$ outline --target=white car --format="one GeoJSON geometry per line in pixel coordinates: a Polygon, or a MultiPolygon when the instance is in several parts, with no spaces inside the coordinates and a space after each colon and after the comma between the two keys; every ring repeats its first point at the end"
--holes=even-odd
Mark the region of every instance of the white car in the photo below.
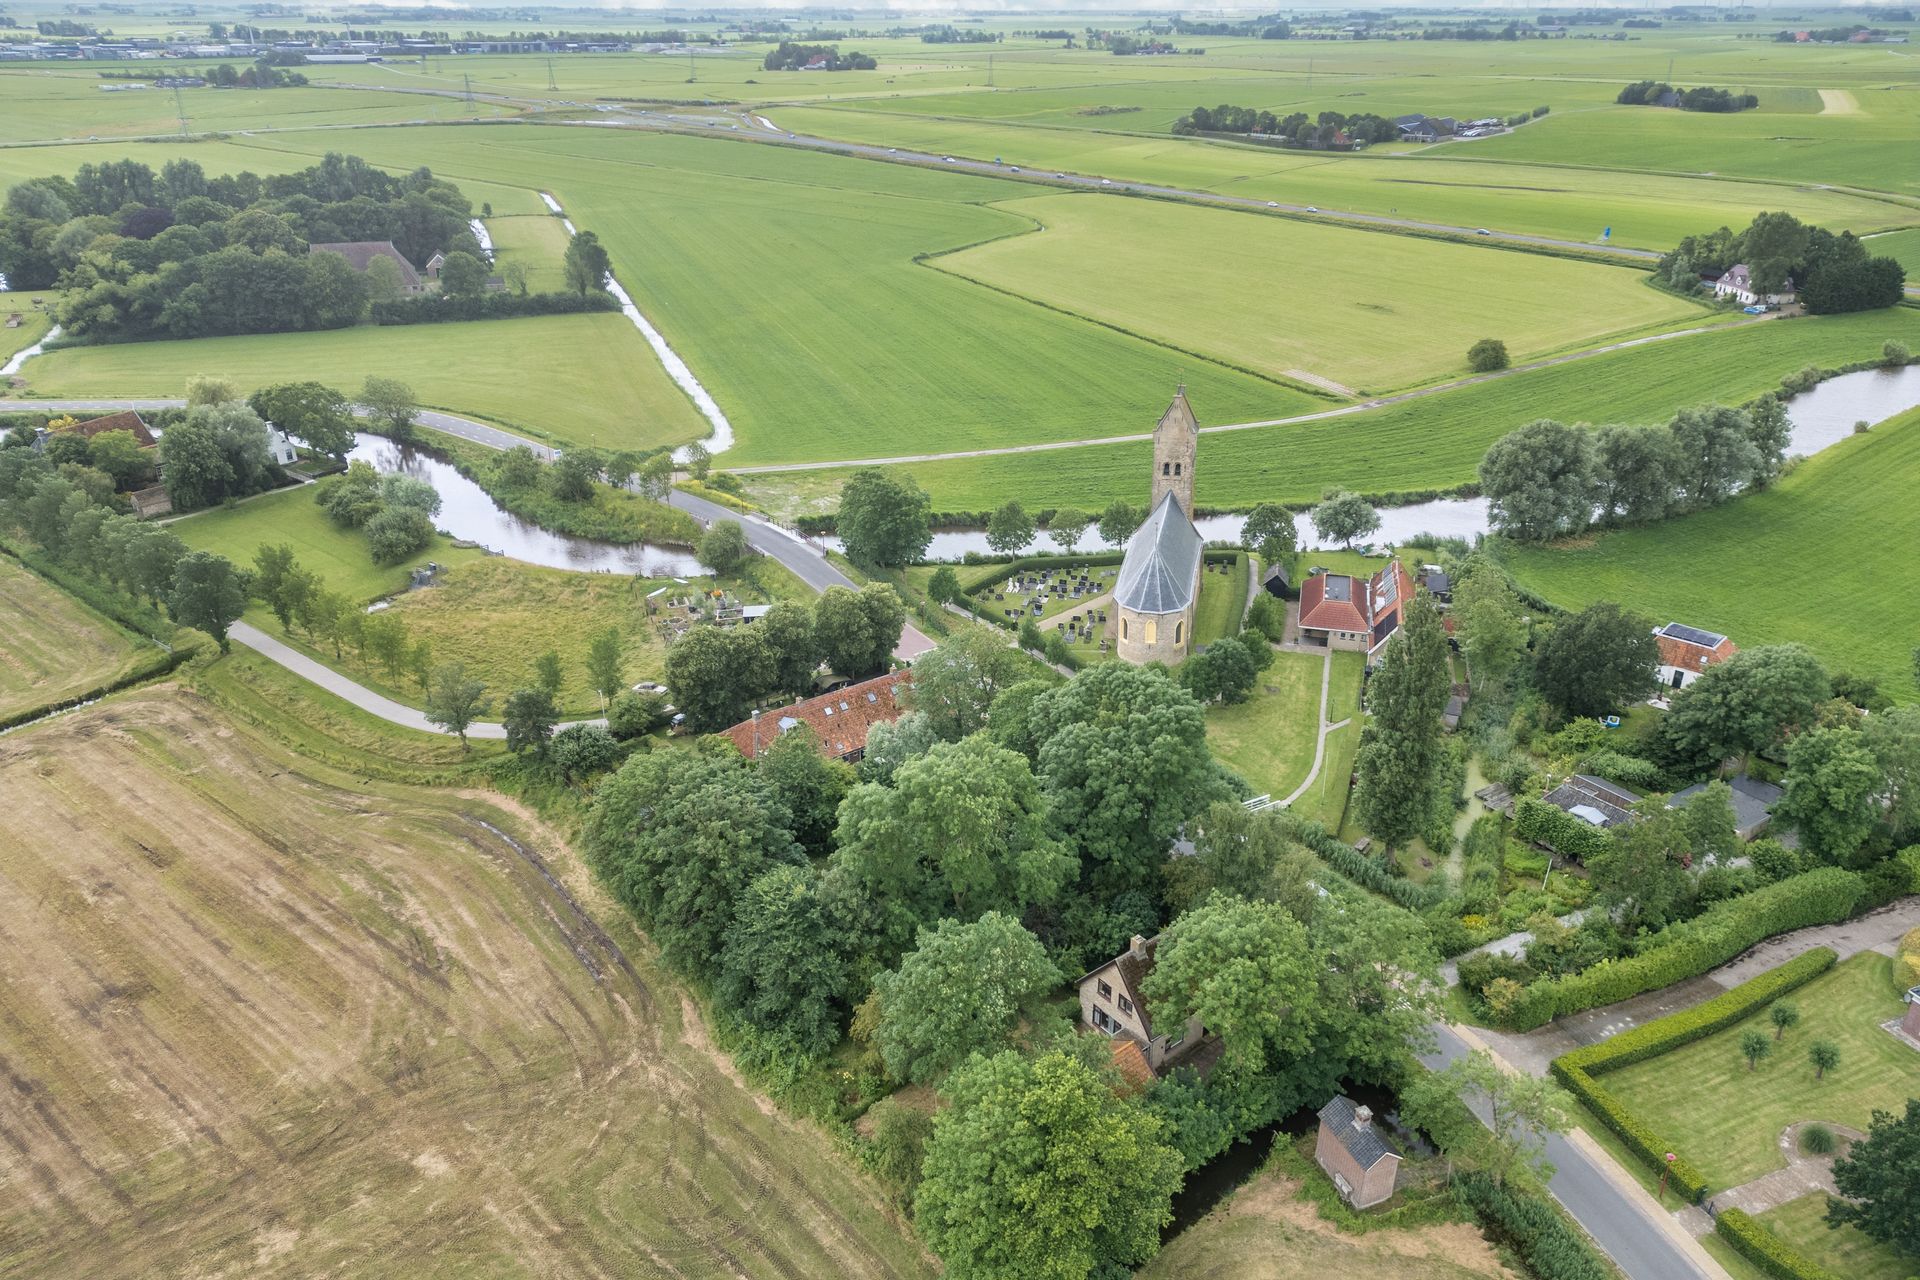
{"type": "Polygon", "coordinates": [[[1015,165],[1010,167],[1010,172],[1017,173],[1021,172],[1020,166],[1015,165]]]}
{"type": "Polygon", "coordinates": [[[1320,212],[1317,206],[1306,206],[1306,211],[1316,213],[1320,212]]]}
{"type": "Polygon", "coordinates": [[[897,148],[888,148],[888,154],[897,154],[897,148]]]}
{"type": "Polygon", "coordinates": [[[955,158],[951,156],[946,156],[942,159],[947,163],[956,163],[955,158]]]}
{"type": "Polygon", "coordinates": [[[1490,230],[1485,228],[1476,229],[1475,234],[1479,236],[1489,236],[1492,234],[1490,230]]]}
{"type": "Polygon", "coordinates": [[[1266,207],[1271,208],[1277,208],[1279,207],[1276,201],[1268,201],[1266,207]]]}
{"type": "Polygon", "coordinates": [[[1102,178],[1100,184],[1103,186],[1112,186],[1111,180],[1102,178]]]}

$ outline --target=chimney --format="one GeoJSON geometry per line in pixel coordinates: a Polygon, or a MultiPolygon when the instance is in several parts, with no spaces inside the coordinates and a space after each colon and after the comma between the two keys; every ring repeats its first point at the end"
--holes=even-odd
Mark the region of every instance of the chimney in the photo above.
{"type": "Polygon", "coordinates": [[[1365,1131],[1371,1124],[1373,1117],[1372,1109],[1365,1105],[1360,1105],[1355,1108],[1354,1127],[1358,1130],[1365,1131]]]}
{"type": "Polygon", "coordinates": [[[1145,962],[1148,958],[1147,947],[1147,940],[1142,936],[1137,934],[1132,936],[1129,947],[1129,954],[1137,961],[1145,962]]]}

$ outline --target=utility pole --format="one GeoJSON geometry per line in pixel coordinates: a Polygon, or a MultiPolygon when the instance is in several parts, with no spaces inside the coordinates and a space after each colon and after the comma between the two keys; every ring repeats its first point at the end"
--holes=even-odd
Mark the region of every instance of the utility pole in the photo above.
{"type": "Polygon", "coordinates": [[[987,84],[989,88],[994,87],[994,55],[989,52],[988,63],[988,71],[987,84]]]}
{"type": "Polygon", "coordinates": [[[553,62],[550,57],[547,61],[549,75],[549,81],[547,87],[549,91],[557,91],[557,85],[554,72],[553,62]]]}
{"type": "Polygon", "coordinates": [[[179,120],[183,139],[189,137],[188,121],[184,111],[184,106],[180,86],[175,84],[173,91],[176,102],[176,110],[179,120]]]}
{"type": "Polygon", "coordinates": [[[471,75],[463,73],[463,80],[465,88],[465,99],[467,103],[472,104],[474,100],[473,92],[471,88],[471,75]]]}
{"type": "Polygon", "coordinates": [[[697,69],[696,56],[690,45],[688,50],[689,66],[690,73],[687,83],[695,83],[697,80],[697,69]]]}

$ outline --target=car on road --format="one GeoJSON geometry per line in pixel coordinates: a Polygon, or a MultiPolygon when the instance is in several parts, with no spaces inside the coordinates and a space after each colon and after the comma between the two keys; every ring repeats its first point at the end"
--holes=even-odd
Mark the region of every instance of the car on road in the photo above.
{"type": "Polygon", "coordinates": [[[1057,180],[1066,178],[1063,172],[1056,172],[1055,176],[1057,180]]]}
{"type": "Polygon", "coordinates": [[[1485,228],[1478,228],[1475,232],[1476,235],[1481,236],[1489,236],[1492,234],[1490,230],[1485,228]]]}
{"type": "Polygon", "coordinates": [[[1277,201],[1268,201],[1265,207],[1272,208],[1279,208],[1277,201]]]}
{"type": "Polygon", "coordinates": [[[955,158],[950,155],[943,157],[944,162],[949,163],[956,163],[955,158]]]}
{"type": "Polygon", "coordinates": [[[1111,180],[1102,178],[1099,185],[1106,186],[1112,186],[1111,180]]]}
{"type": "Polygon", "coordinates": [[[1017,173],[1021,172],[1020,166],[1015,165],[1010,167],[1010,172],[1017,173]]]}
{"type": "Polygon", "coordinates": [[[1317,206],[1306,206],[1306,211],[1316,213],[1320,212],[1317,206]]]}
{"type": "Polygon", "coordinates": [[[897,154],[897,148],[893,148],[889,147],[888,150],[888,154],[897,154]]]}

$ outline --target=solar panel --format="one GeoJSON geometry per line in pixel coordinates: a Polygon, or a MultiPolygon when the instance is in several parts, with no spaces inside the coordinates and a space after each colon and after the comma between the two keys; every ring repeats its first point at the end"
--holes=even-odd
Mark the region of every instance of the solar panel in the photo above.
{"type": "Polygon", "coordinates": [[[1710,649],[1716,647],[1725,641],[1726,637],[1721,635],[1678,623],[1670,623],[1662,632],[1669,637],[1710,649]]]}

